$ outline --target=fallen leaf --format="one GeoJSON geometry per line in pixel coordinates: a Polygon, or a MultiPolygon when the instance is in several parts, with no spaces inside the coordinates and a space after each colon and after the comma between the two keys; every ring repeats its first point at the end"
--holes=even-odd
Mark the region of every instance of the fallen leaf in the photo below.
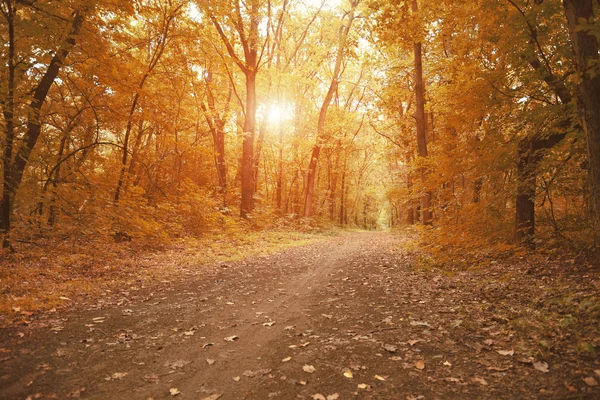
{"type": "Polygon", "coordinates": [[[305,342],[300,344],[299,343],[298,347],[305,347],[309,345],[311,343],[309,342],[305,342]]]}
{"type": "Polygon", "coordinates": [[[224,340],[228,342],[232,342],[238,339],[239,339],[239,337],[235,335],[227,337],[224,338],[224,340]]]}
{"type": "Polygon", "coordinates": [[[548,364],[545,362],[543,362],[537,361],[533,363],[533,367],[537,370],[545,373],[549,372],[548,364]]]}
{"type": "Polygon", "coordinates": [[[457,378],[452,377],[451,377],[444,378],[445,381],[455,383],[459,383],[461,380],[457,378]]]}
{"type": "Polygon", "coordinates": [[[214,346],[214,343],[205,343],[202,347],[203,349],[206,348],[213,346],[214,346]]]}
{"type": "Polygon", "coordinates": [[[159,380],[159,376],[156,374],[147,374],[149,375],[145,375],[143,379],[148,382],[154,383],[158,383],[159,380]]]}
{"type": "Polygon", "coordinates": [[[483,386],[487,386],[488,384],[486,380],[482,378],[477,377],[473,377],[471,380],[472,382],[481,384],[483,386]]]}
{"type": "Polygon", "coordinates": [[[514,354],[514,350],[510,349],[512,350],[497,350],[497,353],[504,356],[513,356],[514,354]]]}
{"type": "Polygon", "coordinates": [[[181,392],[176,388],[173,388],[169,389],[169,392],[171,396],[175,396],[180,394],[181,392]]]}
{"type": "Polygon", "coordinates": [[[425,368],[425,364],[424,360],[418,360],[414,365],[417,369],[422,370],[425,368]]]}
{"type": "Polygon", "coordinates": [[[350,371],[348,370],[343,373],[343,374],[346,378],[351,379],[353,378],[353,373],[350,371]]]}
{"type": "Polygon", "coordinates": [[[564,381],[566,382],[563,382],[565,386],[569,392],[577,392],[577,388],[576,388],[568,383],[568,382],[564,381]]]}
{"type": "Polygon", "coordinates": [[[211,359],[206,359],[206,361],[208,364],[209,365],[213,365],[216,361],[217,360],[211,359]]]}
{"type": "Polygon", "coordinates": [[[364,384],[359,384],[356,386],[360,389],[366,389],[370,387],[369,385],[362,383],[364,384]]]}
{"type": "Polygon", "coordinates": [[[273,326],[275,322],[267,322],[262,324],[264,325],[262,326],[269,327],[273,326]]]}
{"type": "Polygon", "coordinates": [[[315,394],[310,397],[314,400],[326,400],[325,396],[324,396],[321,394],[315,394]]]}
{"type": "Polygon", "coordinates": [[[326,399],[327,400],[335,400],[339,399],[339,394],[337,393],[333,393],[335,394],[328,395],[326,399]]]}
{"type": "Polygon", "coordinates": [[[127,371],[122,373],[118,372],[117,373],[113,373],[111,377],[112,379],[116,379],[120,380],[124,377],[128,375],[127,371]]]}
{"type": "Polygon", "coordinates": [[[175,370],[181,368],[182,368],[186,365],[191,363],[191,361],[181,360],[178,360],[174,361],[168,361],[163,365],[170,368],[171,369],[175,370]]]}
{"type": "Polygon", "coordinates": [[[594,370],[594,372],[599,378],[600,376],[600,369],[596,369],[598,370],[594,370]]]}
{"type": "Polygon", "coordinates": [[[241,378],[240,376],[237,376],[232,378],[235,382],[239,382],[241,378]]]}
{"type": "Polygon", "coordinates": [[[314,366],[310,365],[304,365],[303,368],[304,371],[308,373],[313,373],[317,370],[316,369],[314,366]]]}
{"type": "Polygon", "coordinates": [[[379,375],[375,375],[374,378],[380,381],[386,381],[386,378],[383,377],[379,375]]]}
{"type": "Polygon", "coordinates": [[[586,384],[587,385],[591,387],[594,387],[599,385],[596,379],[595,378],[590,376],[590,377],[583,378],[583,380],[586,384]]]}
{"type": "Polygon", "coordinates": [[[193,336],[195,333],[195,331],[191,330],[192,331],[188,331],[184,332],[184,335],[187,336],[193,336]]]}
{"type": "Polygon", "coordinates": [[[287,358],[282,359],[282,362],[288,362],[292,359],[291,355],[290,357],[285,357],[287,358]]]}
{"type": "Polygon", "coordinates": [[[489,371],[499,372],[503,372],[508,370],[511,368],[507,367],[503,368],[499,367],[490,366],[486,368],[489,371]]]}
{"type": "Polygon", "coordinates": [[[411,326],[415,326],[426,327],[431,328],[431,325],[429,323],[425,322],[415,321],[411,321],[410,324],[411,326]]]}
{"type": "Polygon", "coordinates": [[[391,353],[395,353],[397,350],[397,346],[396,346],[389,344],[385,344],[381,347],[387,351],[391,353]]]}
{"type": "Polygon", "coordinates": [[[410,346],[414,346],[417,343],[423,341],[419,339],[416,340],[409,340],[408,343],[410,346]]]}

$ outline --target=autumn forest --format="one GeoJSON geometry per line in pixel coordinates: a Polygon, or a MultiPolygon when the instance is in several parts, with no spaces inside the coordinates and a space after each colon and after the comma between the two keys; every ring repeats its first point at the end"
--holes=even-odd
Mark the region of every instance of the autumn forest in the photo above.
{"type": "Polygon", "coordinates": [[[143,399],[175,397],[210,400],[252,398],[346,399],[593,398],[599,397],[600,237],[600,0],[0,0],[0,145],[2,149],[0,223],[0,398],[50,398],[143,399]]]}
{"type": "Polygon", "coordinates": [[[600,186],[598,50],[593,1],[349,1],[123,1],[48,1],[8,0],[2,1],[2,74],[3,194],[1,220],[5,248],[15,240],[33,240],[40,236],[114,236],[118,238],[196,235],[245,220],[257,227],[303,222],[375,229],[406,224],[421,224],[497,242],[526,244],[566,242],[590,249],[600,232],[600,186]]]}

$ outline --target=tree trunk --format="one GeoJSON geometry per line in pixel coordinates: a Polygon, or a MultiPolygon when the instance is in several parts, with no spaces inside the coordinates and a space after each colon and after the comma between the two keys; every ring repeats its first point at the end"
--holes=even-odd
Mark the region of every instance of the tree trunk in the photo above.
{"type": "Polygon", "coordinates": [[[241,178],[241,195],[240,216],[243,218],[248,218],[254,209],[254,143],[256,116],[256,75],[253,71],[249,71],[246,75],[246,111],[243,130],[242,157],[241,178]]]}
{"type": "MultiPolygon", "coordinates": [[[[414,42],[415,81],[416,113],[415,117],[417,124],[417,156],[423,160],[428,157],[427,142],[427,123],[425,109],[425,92],[423,79],[422,46],[421,42],[414,42]]],[[[428,190],[424,190],[420,197],[421,202],[422,220],[423,224],[429,225],[433,222],[430,209],[431,205],[431,192],[428,190]]],[[[423,185],[426,185],[427,173],[426,168],[422,167],[419,170],[423,185]]],[[[414,13],[418,12],[418,7],[417,0],[413,0],[412,9],[414,13]]]]}
{"type": "Polygon", "coordinates": [[[11,206],[13,190],[10,185],[11,167],[14,143],[14,107],[15,73],[15,42],[14,19],[16,12],[16,4],[12,1],[6,1],[7,8],[6,15],[9,41],[8,44],[8,55],[7,66],[8,70],[7,97],[3,110],[4,118],[6,122],[5,129],[5,139],[3,155],[3,189],[2,206],[0,216],[1,220],[1,224],[0,228],[4,234],[3,245],[4,248],[10,247],[10,241],[9,234],[11,226],[11,206]]]}
{"type": "Polygon", "coordinates": [[[574,51],[576,68],[580,78],[578,86],[577,99],[579,115],[586,136],[589,164],[589,183],[592,224],[594,235],[594,244],[596,256],[600,253],[600,74],[600,70],[598,65],[599,53],[598,39],[591,30],[578,29],[580,18],[595,26],[594,15],[594,5],[592,0],[564,0],[564,5],[569,26],[572,44],[574,51]]]}
{"type": "Polygon", "coordinates": [[[519,162],[517,168],[517,191],[515,209],[516,209],[515,230],[515,237],[517,241],[529,247],[534,248],[535,219],[536,176],[536,169],[539,161],[532,158],[538,158],[536,154],[532,154],[532,148],[519,148],[519,162]]]}

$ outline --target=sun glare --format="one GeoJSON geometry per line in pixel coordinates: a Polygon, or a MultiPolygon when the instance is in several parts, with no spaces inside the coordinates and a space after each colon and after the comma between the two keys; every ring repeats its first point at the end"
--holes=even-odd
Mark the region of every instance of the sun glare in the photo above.
{"type": "Polygon", "coordinates": [[[278,103],[273,103],[275,104],[270,105],[267,111],[267,119],[270,124],[278,124],[285,121],[290,119],[292,113],[289,107],[282,105],[278,103]]]}

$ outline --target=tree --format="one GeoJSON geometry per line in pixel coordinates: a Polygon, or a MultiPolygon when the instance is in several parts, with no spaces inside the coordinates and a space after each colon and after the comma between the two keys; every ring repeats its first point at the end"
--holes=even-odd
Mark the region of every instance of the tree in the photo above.
{"type": "MultiPolygon", "coordinates": [[[[10,235],[12,211],[14,200],[20,185],[32,151],[36,144],[42,132],[41,110],[45,103],[49,92],[69,54],[76,44],[76,37],[79,33],[87,12],[93,8],[93,4],[80,4],[72,14],[66,36],[61,39],[57,49],[48,63],[43,74],[32,88],[32,96],[28,99],[21,100],[28,103],[25,117],[27,122],[20,143],[14,143],[17,136],[15,97],[17,86],[17,64],[21,64],[25,60],[17,60],[18,37],[15,30],[19,16],[18,9],[19,3],[15,0],[3,0],[1,6],[3,16],[6,20],[8,28],[8,52],[6,61],[8,72],[6,96],[1,100],[5,122],[5,136],[3,156],[3,188],[2,209],[0,215],[0,228],[3,234],[3,248],[10,248],[10,235]]],[[[21,26],[26,21],[19,21],[21,26]]]]}
{"type": "MultiPolygon", "coordinates": [[[[415,40],[414,45],[415,83],[414,87],[416,102],[416,111],[415,116],[417,127],[417,157],[423,162],[427,159],[428,155],[427,142],[427,123],[425,111],[425,91],[423,77],[422,44],[420,40],[415,40]]],[[[427,225],[432,223],[431,206],[431,192],[425,189],[421,195],[421,211],[423,224],[427,225]]],[[[420,167],[420,173],[422,181],[426,183],[426,177],[427,173],[425,167],[420,167]]],[[[413,0],[412,5],[412,13],[418,13],[418,5],[417,0],[413,0]]]]}
{"type": "Polygon", "coordinates": [[[589,184],[591,212],[595,251],[600,256],[600,76],[598,39],[595,19],[594,5],[592,0],[564,0],[564,6],[574,53],[574,62],[578,74],[577,97],[579,116],[587,141],[587,151],[589,163],[589,184]]]}
{"type": "Polygon", "coordinates": [[[259,29],[261,6],[260,0],[251,0],[243,14],[242,9],[246,6],[240,1],[236,0],[229,4],[233,10],[233,14],[224,18],[229,24],[231,30],[236,32],[236,38],[227,35],[218,17],[218,13],[211,4],[207,8],[210,19],[227,49],[228,54],[244,75],[246,91],[243,130],[241,177],[241,193],[240,216],[247,219],[254,209],[254,144],[256,129],[256,113],[257,109],[256,80],[261,64],[262,53],[259,54],[259,45],[260,34],[259,29]],[[237,54],[235,47],[238,42],[243,51],[243,57],[237,54]]]}
{"type": "Polygon", "coordinates": [[[360,0],[350,0],[350,10],[346,11],[342,17],[337,46],[336,56],[332,75],[328,90],[321,105],[317,125],[317,133],[316,142],[313,147],[308,169],[304,206],[304,217],[308,218],[312,216],[313,210],[313,202],[315,186],[315,180],[320,153],[325,140],[325,125],[327,116],[327,112],[334,95],[339,85],[340,76],[342,71],[342,64],[350,31],[355,17],[355,12],[360,0]]]}

